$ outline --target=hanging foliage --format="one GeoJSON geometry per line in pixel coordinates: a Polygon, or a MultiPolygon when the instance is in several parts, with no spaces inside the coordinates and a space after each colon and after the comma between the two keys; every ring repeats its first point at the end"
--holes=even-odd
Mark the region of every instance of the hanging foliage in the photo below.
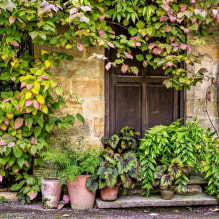
{"type": "MultiPolygon", "coordinates": [[[[203,80],[206,70],[202,68],[197,72],[190,72],[186,69],[179,67],[182,62],[193,65],[200,62],[199,55],[192,53],[191,45],[195,45],[203,42],[203,37],[218,34],[219,15],[218,0],[181,0],[179,4],[174,0],[132,0],[128,1],[120,0],[113,1],[109,0],[26,0],[6,0],[0,2],[0,82],[1,88],[0,103],[0,181],[9,175],[15,175],[16,180],[21,183],[14,187],[27,197],[26,202],[35,197],[39,187],[34,187],[35,181],[27,175],[35,157],[48,145],[48,135],[55,125],[62,129],[74,123],[75,116],[67,116],[63,118],[57,118],[52,115],[64,102],[61,89],[56,87],[57,83],[52,79],[50,69],[51,65],[57,65],[64,60],[72,60],[73,57],[64,53],[46,51],[42,50],[39,58],[34,57],[31,47],[28,42],[83,51],[86,46],[95,46],[116,49],[116,60],[110,60],[102,54],[95,53],[89,58],[94,58],[106,60],[106,71],[116,65],[121,66],[121,72],[125,74],[138,74],[139,70],[136,66],[129,65],[129,60],[138,60],[145,68],[149,65],[155,68],[162,68],[170,77],[164,82],[167,87],[173,87],[177,89],[188,88],[203,80]],[[117,34],[113,29],[112,25],[116,25],[123,29],[125,34],[117,34]],[[137,51],[136,55],[131,54],[133,49],[137,51]],[[186,34],[192,34],[188,41],[186,34]],[[59,27],[65,27],[63,31],[59,31],[59,27]]],[[[83,121],[82,117],[77,113],[76,118],[83,121]]]]}

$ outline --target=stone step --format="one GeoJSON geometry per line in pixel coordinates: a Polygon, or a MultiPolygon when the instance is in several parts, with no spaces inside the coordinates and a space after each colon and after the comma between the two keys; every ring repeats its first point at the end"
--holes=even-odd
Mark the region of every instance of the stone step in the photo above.
{"type": "Polygon", "coordinates": [[[2,196],[3,197],[4,197],[5,200],[10,201],[18,201],[17,194],[16,192],[0,192],[0,200],[2,196]]]}
{"type": "Polygon", "coordinates": [[[141,196],[121,196],[116,200],[111,202],[107,201],[102,201],[101,199],[97,198],[96,200],[96,204],[98,208],[121,208],[140,207],[144,207],[151,206],[155,207],[162,206],[183,206],[204,205],[216,205],[218,204],[218,200],[214,197],[208,196],[203,193],[202,193],[190,196],[180,195],[174,195],[173,199],[169,200],[165,200],[163,199],[158,195],[154,195],[150,197],[146,198],[141,196]]]}
{"type": "Polygon", "coordinates": [[[188,184],[192,185],[190,184],[195,185],[193,184],[200,185],[206,184],[209,182],[207,181],[203,178],[203,177],[195,175],[191,176],[190,175],[190,179],[188,183],[188,184]]]}

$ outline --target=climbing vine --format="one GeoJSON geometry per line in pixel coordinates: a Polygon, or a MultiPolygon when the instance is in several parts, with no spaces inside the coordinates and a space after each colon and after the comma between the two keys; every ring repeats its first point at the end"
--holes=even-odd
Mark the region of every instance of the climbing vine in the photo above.
{"type": "Polygon", "coordinates": [[[21,191],[28,201],[34,198],[39,187],[35,186],[35,180],[28,175],[33,162],[33,158],[38,156],[44,148],[48,146],[49,134],[55,125],[62,129],[74,123],[75,118],[84,121],[79,113],[74,116],[68,115],[62,118],[58,118],[53,115],[55,111],[65,104],[62,94],[62,90],[52,78],[50,67],[58,64],[64,60],[72,60],[72,56],[62,53],[42,50],[40,57],[35,57],[31,46],[26,46],[27,41],[33,44],[42,44],[57,47],[63,47],[67,50],[72,49],[83,51],[86,46],[94,46],[109,49],[116,49],[116,60],[110,60],[102,54],[94,53],[90,58],[102,59],[106,61],[105,70],[118,66],[124,74],[138,74],[139,70],[137,66],[129,64],[131,60],[136,60],[144,67],[151,66],[155,69],[162,68],[169,77],[164,83],[168,87],[175,87],[176,89],[189,88],[205,78],[206,69],[202,68],[195,73],[179,66],[182,62],[193,65],[200,62],[200,54],[194,54],[191,46],[203,42],[203,37],[218,34],[219,15],[218,0],[183,0],[179,2],[175,0],[132,0],[128,1],[120,0],[115,1],[107,0],[22,0],[18,1],[12,0],[0,1],[0,82],[1,86],[0,105],[0,182],[9,175],[13,175],[18,182],[14,188],[21,191]],[[125,34],[118,34],[113,28],[113,24],[123,29],[125,34]],[[135,56],[132,52],[133,48],[138,52],[135,56]],[[191,34],[188,40],[186,34],[191,34]]]}

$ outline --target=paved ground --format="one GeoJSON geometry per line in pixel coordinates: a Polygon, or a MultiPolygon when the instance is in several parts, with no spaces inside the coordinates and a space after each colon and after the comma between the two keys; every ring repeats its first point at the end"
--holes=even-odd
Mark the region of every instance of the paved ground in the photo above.
{"type": "Polygon", "coordinates": [[[215,206],[205,207],[201,206],[192,207],[169,207],[165,208],[155,207],[136,208],[118,209],[101,209],[95,208],[91,210],[81,211],[72,210],[70,207],[66,207],[61,210],[51,210],[43,209],[41,203],[37,203],[29,205],[22,205],[18,202],[11,202],[9,203],[0,203],[0,219],[59,219],[63,218],[72,219],[84,219],[88,218],[93,219],[131,219],[129,218],[138,219],[214,219],[219,219],[219,205],[215,206]]]}

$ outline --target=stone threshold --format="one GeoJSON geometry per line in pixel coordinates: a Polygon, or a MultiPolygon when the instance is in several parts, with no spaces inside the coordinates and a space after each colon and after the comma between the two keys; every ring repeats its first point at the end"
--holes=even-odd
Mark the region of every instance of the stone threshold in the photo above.
{"type": "Polygon", "coordinates": [[[3,197],[4,197],[5,200],[10,201],[18,201],[17,194],[16,192],[0,192],[0,198],[3,197]]]}
{"type": "Polygon", "coordinates": [[[173,199],[169,200],[165,200],[163,199],[158,195],[154,195],[150,197],[146,198],[141,196],[124,196],[118,197],[118,199],[114,201],[108,202],[110,201],[102,201],[101,199],[97,198],[96,200],[96,204],[98,208],[120,208],[141,207],[146,207],[150,206],[157,207],[180,206],[184,206],[205,205],[218,205],[219,203],[217,199],[215,197],[209,196],[203,193],[199,193],[199,194],[187,196],[183,195],[174,195],[173,199]]]}

